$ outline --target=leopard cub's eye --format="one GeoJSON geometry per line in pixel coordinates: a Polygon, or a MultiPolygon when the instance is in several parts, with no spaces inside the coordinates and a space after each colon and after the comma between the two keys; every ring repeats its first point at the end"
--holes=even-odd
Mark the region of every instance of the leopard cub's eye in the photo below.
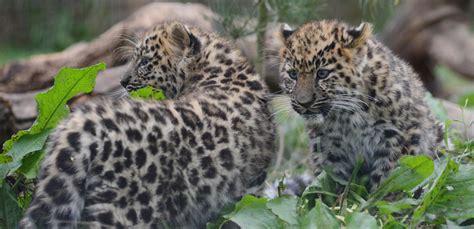
{"type": "Polygon", "coordinates": [[[330,71],[325,69],[321,69],[317,71],[317,78],[320,79],[324,79],[328,77],[330,72],[330,71]]]}
{"type": "Polygon", "coordinates": [[[139,65],[142,66],[148,65],[150,62],[149,58],[145,57],[141,59],[139,65]]]}
{"type": "Polygon", "coordinates": [[[287,72],[290,78],[294,80],[296,80],[298,76],[298,72],[296,70],[292,69],[293,70],[288,70],[287,72]]]}

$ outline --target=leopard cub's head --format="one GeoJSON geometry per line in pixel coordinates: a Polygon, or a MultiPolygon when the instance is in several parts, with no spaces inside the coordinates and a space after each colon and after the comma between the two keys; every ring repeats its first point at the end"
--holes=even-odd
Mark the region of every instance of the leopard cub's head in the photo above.
{"type": "Polygon", "coordinates": [[[191,30],[184,25],[178,22],[160,25],[147,32],[143,38],[135,46],[133,55],[126,73],[122,78],[121,83],[124,88],[128,91],[132,91],[147,86],[151,86],[156,89],[163,90],[167,98],[174,98],[178,96],[184,85],[187,65],[197,59],[200,53],[201,43],[191,30]]]}
{"type": "Polygon", "coordinates": [[[280,33],[284,46],[280,51],[280,67],[281,87],[291,101],[292,108],[307,120],[315,120],[322,121],[331,111],[353,112],[360,108],[358,97],[363,94],[363,83],[361,73],[366,63],[367,48],[366,41],[370,38],[372,29],[371,24],[363,23],[357,27],[352,27],[336,21],[318,21],[306,24],[294,30],[287,25],[282,25],[280,33]]]}

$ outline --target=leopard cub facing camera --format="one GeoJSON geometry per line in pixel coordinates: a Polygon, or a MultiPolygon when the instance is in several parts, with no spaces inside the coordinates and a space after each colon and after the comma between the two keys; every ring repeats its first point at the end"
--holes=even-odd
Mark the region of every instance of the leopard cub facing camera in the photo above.
{"type": "Polygon", "coordinates": [[[365,160],[360,172],[369,177],[369,188],[373,190],[389,173],[397,164],[402,155],[426,154],[433,156],[441,144],[443,131],[441,126],[434,117],[424,100],[425,91],[416,74],[409,65],[397,57],[381,43],[372,37],[371,25],[363,23],[356,29],[338,21],[319,21],[308,23],[294,30],[286,25],[282,26],[281,35],[284,45],[280,52],[280,73],[282,81],[282,88],[285,94],[280,100],[288,109],[292,109],[301,115],[305,121],[305,126],[310,138],[311,151],[314,155],[313,162],[316,175],[324,168],[330,168],[334,174],[345,179],[349,178],[359,158],[365,160]]]}
{"type": "Polygon", "coordinates": [[[176,22],[159,26],[148,32],[137,45],[128,70],[121,83],[129,91],[148,86],[163,90],[168,99],[163,101],[142,101],[126,99],[113,100],[103,99],[88,103],[76,110],[56,128],[49,140],[48,152],[42,164],[38,183],[32,202],[20,224],[20,228],[74,228],[78,227],[145,228],[201,228],[221,210],[224,205],[237,201],[241,196],[257,188],[265,180],[266,172],[272,158],[275,132],[265,100],[268,90],[250,64],[228,42],[214,34],[203,32],[197,29],[188,29],[185,25],[176,22]]]}

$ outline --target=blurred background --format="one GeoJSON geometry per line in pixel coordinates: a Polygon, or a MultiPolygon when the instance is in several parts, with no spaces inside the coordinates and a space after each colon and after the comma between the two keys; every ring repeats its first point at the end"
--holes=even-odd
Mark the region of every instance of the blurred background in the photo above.
{"type": "MultiPolygon", "coordinates": [[[[83,0],[79,1],[65,0],[44,0],[40,1],[22,0],[0,0],[0,65],[36,54],[61,51],[73,44],[82,41],[90,41],[117,23],[132,15],[139,8],[156,1],[146,0],[83,0]]],[[[396,33],[398,37],[410,36],[412,32],[398,28],[387,32],[387,26],[397,14],[411,14],[406,10],[399,12],[405,1],[401,0],[301,0],[266,0],[268,23],[277,22],[286,22],[297,25],[309,20],[320,19],[339,19],[355,24],[365,21],[371,22],[375,25],[376,31],[380,36],[396,33]]],[[[198,0],[196,1],[178,1],[184,3],[201,3],[224,18],[218,20],[214,29],[233,39],[257,32],[254,25],[245,24],[246,20],[255,22],[259,19],[258,0],[198,0]]],[[[420,66],[427,63],[416,59],[425,57],[414,54],[405,54],[403,48],[397,47],[391,47],[399,49],[394,51],[400,53],[420,71],[425,81],[436,81],[427,86],[433,94],[456,101],[470,92],[474,90],[472,83],[472,76],[462,76],[471,73],[452,71],[443,63],[436,63],[427,70],[420,66]]],[[[473,4],[469,4],[469,0],[442,1],[438,0],[428,1],[417,1],[420,5],[426,3],[425,7],[416,12],[431,11],[437,11],[429,8],[454,8],[458,7],[458,12],[453,15],[432,15],[437,20],[446,20],[455,17],[466,17],[461,22],[472,24],[474,16],[473,4]]],[[[409,26],[403,20],[398,21],[404,25],[409,26]]],[[[405,15],[414,20],[413,15],[405,15]]],[[[418,17],[426,19],[426,15],[418,17]]],[[[441,11],[434,14],[443,14],[441,11]]]]}
{"type": "MultiPolygon", "coordinates": [[[[272,89],[277,92],[278,81],[276,51],[280,45],[274,36],[281,21],[296,26],[310,20],[323,19],[340,19],[356,26],[362,21],[373,22],[377,37],[415,68],[429,92],[440,100],[430,99],[436,114],[442,121],[468,119],[455,128],[468,143],[472,145],[474,93],[474,7],[470,0],[211,0],[173,2],[144,0],[40,0],[0,0],[0,144],[18,130],[28,128],[34,120],[36,113],[35,95],[51,86],[56,72],[63,66],[84,67],[100,62],[106,62],[109,68],[98,76],[96,90],[90,95],[84,95],[74,100],[71,105],[75,106],[92,97],[111,93],[119,86],[118,82],[128,58],[117,57],[117,49],[123,45],[123,38],[138,36],[154,24],[169,20],[181,20],[221,34],[235,41],[238,47],[253,61],[272,89]]],[[[299,118],[278,117],[280,125],[280,139],[279,156],[275,162],[280,171],[304,171],[304,160],[307,156],[306,138],[299,118]]]]}
{"type": "MultiPolygon", "coordinates": [[[[22,0],[0,0],[0,28],[0,64],[4,64],[13,60],[35,54],[62,50],[74,43],[79,41],[90,40],[105,31],[113,25],[129,16],[137,9],[149,3],[157,1],[147,0],[83,0],[79,1],[65,0],[44,0],[40,1],[22,0]]],[[[390,4],[382,4],[369,7],[380,7],[375,11],[369,13],[362,9],[358,0],[347,1],[343,0],[321,1],[323,0],[287,1],[278,0],[274,2],[281,2],[286,6],[290,6],[287,12],[281,12],[282,16],[289,21],[295,23],[301,23],[307,20],[322,18],[336,18],[355,23],[359,22],[363,19],[377,22],[377,28],[381,29],[392,13],[393,9],[390,4]],[[307,7],[297,9],[297,5],[307,7]],[[298,2],[292,8],[293,2],[298,2]]],[[[178,1],[187,2],[202,3],[218,13],[227,13],[232,17],[238,15],[255,16],[255,0],[199,0],[197,1],[178,1]]]]}

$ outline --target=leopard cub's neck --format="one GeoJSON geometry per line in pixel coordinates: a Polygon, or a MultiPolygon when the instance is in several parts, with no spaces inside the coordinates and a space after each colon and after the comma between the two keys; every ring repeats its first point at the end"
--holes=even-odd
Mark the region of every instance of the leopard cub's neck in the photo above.
{"type": "Polygon", "coordinates": [[[183,94],[197,94],[195,93],[213,94],[217,93],[222,94],[238,94],[248,90],[258,94],[266,92],[266,88],[251,64],[243,57],[239,50],[234,47],[226,41],[211,34],[202,34],[199,38],[202,45],[201,54],[196,58],[195,62],[189,65],[186,79],[184,86],[183,94]]]}

